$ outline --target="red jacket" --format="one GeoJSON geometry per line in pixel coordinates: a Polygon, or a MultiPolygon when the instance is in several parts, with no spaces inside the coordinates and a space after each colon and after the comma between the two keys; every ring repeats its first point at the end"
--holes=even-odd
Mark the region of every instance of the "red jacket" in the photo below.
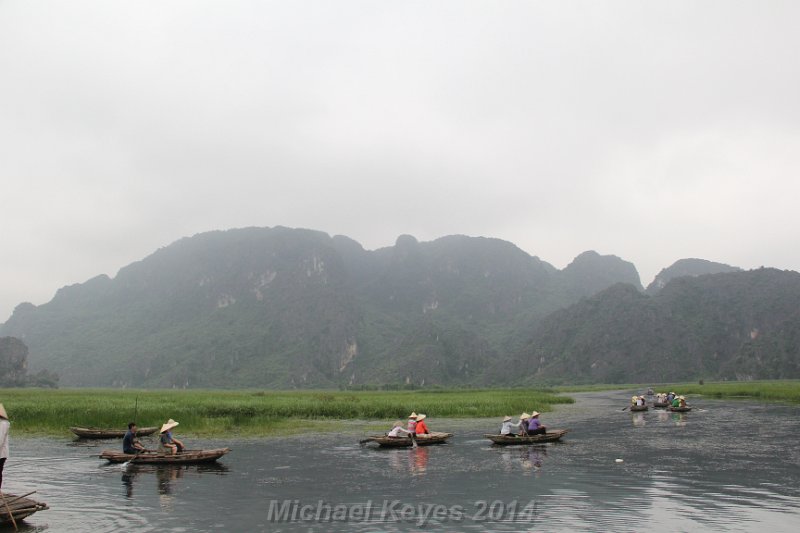
{"type": "Polygon", "coordinates": [[[426,434],[430,433],[427,427],[424,422],[425,421],[418,421],[416,424],[416,434],[426,434]]]}

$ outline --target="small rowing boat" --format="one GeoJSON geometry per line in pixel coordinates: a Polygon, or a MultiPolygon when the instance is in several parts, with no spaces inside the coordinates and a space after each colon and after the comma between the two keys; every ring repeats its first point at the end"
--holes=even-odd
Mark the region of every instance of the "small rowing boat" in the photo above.
{"type": "Polygon", "coordinates": [[[692,408],[688,406],[684,407],[668,407],[668,410],[674,412],[688,412],[692,410],[692,408]]]}
{"type": "Polygon", "coordinates": [[[22,496],[18,496],[8,493],[2,493],[2,498],[0,498],[0,526],[18,523],[36,512],[49,509],[46,503],[40,502],[27,497],[34,492],[22,496]]]}
{"type": "MultiPolygon", "coordinates": [[[[361,445],[370,442],[376,442],[381,447],[409,447],[413,445],[412,439],[408,436],[398,437],[390,437],[387,435],[374,435],[360,441],[361,445]]],[[[452,437],[453,433],[435,432],[429,434],[416,436],[416,442],[418,446],[423,446],[439,444],[444,444],[448,438],[452,437]]]]}
{"type": "MultiPolygon", "coordinates": [[[[93,439],[103,439],[122,438],[126,434],[127,430],[123,430],[99,428],[70,427],[69,429],[80,438],[93,439]]],[[[146,427],[138,429],[136,435],[139,436],[147,436],[156,432],[160,428],[156,427],[146,427]]]]}
{"type": "Polygon", "coordinates": [[[670,403],[668,402],[653,402],[653,407],[656,408],[666,408],[670,406],[670,403]]]}
{"type": "Polygon", "coordinates": [[[633,412],[642,411],[646,411],[648,410],[648,406],[644,405],[640,406],[635,405],[631,405],[630,407],[630,411],[633,412]]]}
{"type": "Polygon", "coordinates": [[[230,448],[219,448],[221,449],[199,450],[185,450],[175,454],[171,454],[154,451],[146,451],[135,454],[127,454],[123,452],[108,450],[104,450],[99,457],[113,463],[124,463],[129,462],[137,464],[192,464],[212,462],[215,461],[230,451],[230,448]]]}
{"type": "Polygon", "coordinates": [[[559,441],[569,430],[567,429],[555,429],[547,430],[547,434],[543,434],[528,436],[513,436],[494,434],[485,434],[484,437],[491,440],[494,444],[501,445],[514,445],[535,444],[559,441]]]}

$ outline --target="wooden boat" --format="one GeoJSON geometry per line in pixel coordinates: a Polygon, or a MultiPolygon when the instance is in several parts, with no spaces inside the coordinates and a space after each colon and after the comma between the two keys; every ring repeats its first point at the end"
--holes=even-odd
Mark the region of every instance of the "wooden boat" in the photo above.
{"type": "Polygon", "coordinates": [[[653,407],[656,408],[666,408],[670,406],[670,403],[668,402],[653,402],[653,407]]]}
{"type": "Polygon", "coordinates": [[[0,526],[9,525],[13,525],[14,522],[18,523],[36,512],[49,509],[46,503],[40,502],[27,497],[34,492],[22,496],[18,496],[8,493],[2,493],[2,498],[0,498],[0,526]]]}
{"type": "MultiPolygon", "coordinates": [[[[391,437],[385,435],[373,435],[359,442],[362,444],[375,441],[381,447],[409,447],[413,445],[411,437],[406,436],[402,437],[391,437]]],[[[452,437],[453,433],[436,432],[432,432],[427,435],[420,435],[416,436],[416,441],[419,446],[423,446],[439,444],[444,444],[448,438],[452,437]]]]}
{"type": "Polygon", "coordinates": [[[113,463],[124,463],[129,461],[133,464],[193,464],[211,462],[215,461],[230,451],[230,448],[219,448],[221,449],[199,450],[187,450],[174,454],[163,453],[155,451],[146,451],[136,454],[127,454],[123,452],[111,450],[104,450],[99,457],[113,463]]]}
{"type": "Polygon", "coordinates": [[[630,411],[632,412],[643,411],[647,411],[649,406],[645,405],[639,406],[635,405],[631,405],[630,407],[630,411]]]}
{"type": "Polygon", "coordinates": [[[567,429],[555,429],[551,430],[547,430],[546,434],[535,435],[525,437],[494,434],[485,434],[484,437],[491,440],[494,444],[501,445],[514,445],[535,444],[559,441],[569,430],[567,429]]]}
{"type": "MultiPolygon", "coordinates": [[[[123,430],[98,428],[70,427],[70,430],[80,438],[95,439],[102,439],[123,438],[128,429],[123,430]]],[[[150,427],[138,428],[136,435],[141,437],[150,435],[156,432],[160,428],[157,426],[155,427],[150,427]]]]}
{"type": "Polygon", "coordinates": [[[668,410],[674,412],[688,412],[692,410],[692,407],[687,406],[685,407],[668,407],[668,410]]]}

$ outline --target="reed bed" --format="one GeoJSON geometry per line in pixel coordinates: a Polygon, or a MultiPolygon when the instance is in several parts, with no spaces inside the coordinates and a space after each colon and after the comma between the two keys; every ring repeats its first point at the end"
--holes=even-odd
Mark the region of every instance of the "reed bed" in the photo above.
{"type": "Polygon", "coordinates": [[[39,389],[8,389],[0,391],[0,400],[9,412],[15,434],[67,435],[69,426],[122,428],[134,418],[140,427],[159,425],[171,417],[180,422],[179,433],[211,436],[223,434],[267,435],[322,425],[334,420],[390,421],[404,418],[412,411],[423,412],[432,418],[461,418],[492,417],[517,414],[535,409],[541,412],[551,411],[553,404],[572,403],[573,399],[552,393],[526,389],[484,390],[378,391],[349,392],[339,391],[290,391],[149,390],[73,389],[43,390],[39,389]]]}
{"type": "Polygon", "coordinates": [[[707,383],[700,385],[698,383],[690,384],[675,385],[673,390],[681,389],[681,394],[698,394],[709,397],[718,398],[743,398],[760,400],[766,402],[777,402],[800,403],[800,380],[780,381],[719,382],[707,383]]]}

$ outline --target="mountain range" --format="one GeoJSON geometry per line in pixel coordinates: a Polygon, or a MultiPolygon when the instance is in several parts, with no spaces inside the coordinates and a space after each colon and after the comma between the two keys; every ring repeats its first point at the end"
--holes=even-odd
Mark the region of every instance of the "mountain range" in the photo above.
{"type": "Polygon", "coordinates": [[[615,256],[586,251],[562,270],[500,239],[452,235],[424,243],[404,234],[390,247],[369,251],[350,238],[311,230],[276,227],[215,231],[184,238],[120,270],[114,278],[103,275],[59,290],[51,301],[42,305],[20,304],[0,330],[0,335],[22,339],[29,349],[29,366],[57,373],[64,386],[316,388],[398,386],[488,386],[539,383],[661,381],[704,378],[800,377],[798,357],[800,274],[764,269],[749,271],[698,259],[681,260],[663,271],[645,291],[634,265],[615,256]]]}

